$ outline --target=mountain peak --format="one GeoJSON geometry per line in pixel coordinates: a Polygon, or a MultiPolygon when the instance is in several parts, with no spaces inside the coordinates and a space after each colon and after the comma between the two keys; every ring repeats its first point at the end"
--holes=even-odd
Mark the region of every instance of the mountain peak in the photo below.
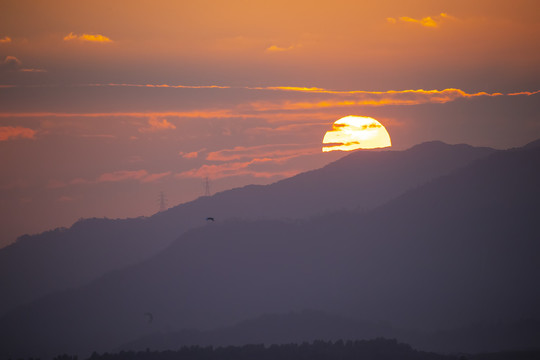
{"type": "Polygon", "coordinates": [[[449,144],[442,141],[436,140],[434,141],[429,141],[418,144],[413,146],[407,150],[405,151],[429,151],[441,149],[447,149],[459,147],[467,148],[471,148],[473,147],[467,144],[449,144]]]}
{"type": "Polygon", "coordinates": [[[530,142],[524,146],[523,145],[523,149],[531,149],[540,147],[540,139],[538,139],[531,142],[530,142]]]}

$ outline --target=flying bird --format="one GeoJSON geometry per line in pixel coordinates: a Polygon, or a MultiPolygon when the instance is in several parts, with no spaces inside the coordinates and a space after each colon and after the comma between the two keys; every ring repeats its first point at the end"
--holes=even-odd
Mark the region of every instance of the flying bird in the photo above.
{"type": "Polygon", "coordinates": [[[216,220],[212,217],[208,217],[207,216],[206,221],[210,221],[214,222],[216,220]]]}

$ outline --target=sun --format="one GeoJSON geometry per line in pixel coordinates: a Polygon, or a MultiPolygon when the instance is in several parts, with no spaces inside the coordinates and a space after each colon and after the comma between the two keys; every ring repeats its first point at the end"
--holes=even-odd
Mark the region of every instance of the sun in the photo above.
{"type": "Polygon", "coordinates": [[[327,131],[323,139],[323,152],[336,151],[349,151],[359,149],[368,149],[390,147],[391,143],[390,137],[384,126],[376,120],[370,117],[358,116],[351,115],[341,118],[334,122],[332,130],[327,131]]]}

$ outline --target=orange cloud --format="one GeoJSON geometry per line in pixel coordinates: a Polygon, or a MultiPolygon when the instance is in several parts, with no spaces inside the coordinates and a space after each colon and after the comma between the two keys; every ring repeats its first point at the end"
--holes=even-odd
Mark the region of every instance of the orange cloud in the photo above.
{"type": "Polygon", "coordinates": [[[108,43],[113,42],[111,39],[106,36],[99,34],[88,34],[84,33],[80,35],[75,34],[71,32],[62,39],[65,41],[78,40],[80,41],[87,42],[108,43]]]}
{"type": "Polygon", "coordinates": [[[268,163],[275,162],[275,159],[255,159],[245,162],[226,163],[217,165],[204,165],[199,168],[182,172],[175,175],[176,178],[201,178],[208,177],[215,179],[237,176],[251,176],[257,178],[290,177],[302,172],[300,170],[278,171],[273,172],[271,171],[261,171],[250,169],[253,164],[268,163]]]}
{"type": "Polygon", "coordinates": [[[271,45],[270,47],[266,48],[265,52],[282,52],[289,51],[295,48],[294,44],[288,47],[280,47],[276,45],[271,45]]]}
{"type": "Polygon", "coordinates": [[[153,174],[149,174],[141,179],[141,182],[144,183],[148,183],[153,182],[168,176],[171,175],[171,171],[167,171],[169,172],[157,173],[153,174]]]}
{"type": "Polygon", "coordinates": [[[0,39],[0,44],[5,43],[11,43],[12,41],[12,40],[9,36],[5,36],[1,38],[0,39]]]}
{"type": "MultiPolygon", "coordinates": [[[[362,95],[409,94],[429,94],[433,95],[438,94],[459,93],[461,97],[490,96],[499,96],[505,94],[499,93],[490,93],[484,92],[468,93],[460,89],[450,88],[439,90],[409,89],[405,90],[372,91],[360,90],[334,90],[316,87],[284,86],[239,86],[213,85],[182,85],[160,84],[134,84],[108,83],[106,84],[89,84],[86,86],[95,87],[132,87],[155,88],[162,88],[203,89],[238,89],[268,91],[275,91],[296,92],[326,94],[345,95],[351,95],[358,94],[362,95]]],[[[179,113],[175,112],[159,113],[116,113],[120,116],[168,116],[191,117],[227,117],[231,115],[229,109],[209,112],[197,111],[179,113]]],[[[505,95],[519,95],[536,94],[537,92],[530,93],[526,92],[518,92],[505,95]]],[[[99,116],[102,114],[95,114],[99,116]]]]}
{"type": "Polygon", "coordinates": [[[440,13],[439,15],[433,16],[429,16],[419,19],[412,18],[407,16],[403,16],[396,19],[391,17],[386,18],[388,23],[395,24],[399,21],[400,22],[411,23],[430,28],[436,28],[440,26],[441,22],[445,19],[453,20],[457,20],[455,17],[451,16],[446,13],[440,13]]]}
{"type": "Polygon", "coordinates": [[[512,93],[507,94],[508,96],[512,96],[525,95],[529,96],[537,94],[540,94],[540,90],[539,90],[531,92],[527,91],[512,93]]]}
{"type": "Polygon", "coordinates": [[[92,182],[96,183],[105,182],[120,182],[130,180],[138,180],[142,183],[146,183],[153,182],[162,178],[170,175],[172,172],[154,173],[152,174],[147,171],[143,169],[141,170],[128,171],[126,170],[116,171],[102,174],[94,181],[87,181],[83,179],[76,179],[71,182],[71,184],[79,184],[92,182]]]}
{"type": "Polygon", "coordinates": [[[12,139],[35,139],[36,131],[32,129],[23,127],[4,126],[6,127],[0,127],[0,141],[6,141],[12,139]]]}
{"type": "Polygon", "coordinates": [[[175,125],[167,121],[167,119],[159,120],[155,117],[151,117],[148,121],[148,127],[144,127],[139,129],[139,132],[153,132],[165,130],[170,129],[176,129],[175,125]]]}
{"type": "Polygon", "coordinates": [[[467,93],[463,90],[450,88],[442,90],[410,90],[377,92],[363,91],[328,91],[323,89],[287,88],[283,89],[279,88],[279,90],[323,93],[339,95],[345,95],[348,99],[343,100],[337,97],[314,101],[310,101],[294,102],[290,101],[278,102],[254,102],[249,105],[255,110],[260,111],[291,110],[305,110],[325,108],[361,106],[413,105],[429,103],[446,103],[461,98],[467,98],[489,96],[487,97],[503,96],[503,93],[488,93],[484,92],[472,93],[467,93]]]}
{"type": "Polygon", "coordinates": [[[301,172],[301,169],[295,169],[283,171],[283,163],[296,158],[320,153],[320,143],[310,145],[284,144],[274,144],[249,147],[238,146],[232,149],[227,149],[209,153],[206,159],[210,161],[224,162],[220,164],[205,164],[198,168],[193,169],[174,175],[177,178],[200,178],[209,177],[214,179],[237,176],[251,176],[257,178],[277,178],[293,176],[301,172]]]}
{"type": "Polygon", "coordinates": [[[89,86],[96,87],[135,87],[158,88],[170,88],[193,89],[229,89],[233,87],[229,86],[209,85],[180,85],[158,84],[133,84],[121,83],[123,84],[117,83],[110,83],[106,84],[89,84],[89,86]]]}
{"type": "Polygon", "coordinates": [[[408,17],[404,16],[406,17],[400,17],[399,20],[403,22],[409,22],[418,24],[425,27],[438,27],[439,25],[437,22],[430,17],[425,17],[421,19],[416,19],[408,17]]]}
{"type": "Polygon", "coordinates": [[[484,96],[502,96],[502,93],[490,93],[484,92],[468,93],[460,89],[451,88],[440,90],[425,90],[421,89],[409,90],[371,91],[360,90],[344,91],[313,87],[276,86],[264,87],[234,87],[214,85],[208,86],[163,85],[142,84],[98,84],[97,86],[130,86],[153,87],[192,88],[247,89],[245,90],[268,91],[300,92],[304,93],[333,95],[335,96],[311,101],[282,101],[274,102],[262,101],[241,105],[235,110],[227,110],[218,117],[230,117],[241,116],[244,110],[251,111],[251,116],[257,116],[252,112],[303,110],[360,106],[414,105],[429,103],[445,103],[461,98],[468,98],[484,96]]]}
{"type": "Polygon", "coordinates": [[[190,158],[188,159],[197,158],[198,156],[198,152],[190,152],[188,153],[180,152],[179,155],[184,158],[190,158]]]}
{"type": "MultiPolygon", "coordinates": [[[[480,97],[513,96],[536,95],[539,91],[529,92],[525,91],[505,94],[496,92],[492,93],[485,92],[469,93],[461,89],[449,88],[441,90],[426,90],[422,89],[378,91],[352,90],[351,91],[335,90],[313,87],[301,87],[280,86],[276,87],[235,87],[241,89],[260,91],[270,91],[299,92],[313,95],[313,99],[309,99],[294,101],[289,100],[261,101],[235,105],[228,109],[212,110],[203,109],[181,112],[122,112],[100,113],[59,113],[47,112],[25,113],[0,113],[0,118],[103,118],[107,117],[140,118],[147,119],[148,125],[138,129],[141,133],[172,129],[176,129],[175,125],[165,118],[191,119],[202,118],[210,119],[247,117],[254,118],[262,118],[269,122],[289,122],[298,120],[305,121],[312,121],[316,119],[323,121],[328,121],[328,110],[347,107],[364,106],[370,106],[417,105],[429,103],[436,103],[441,104],[461,99],[480,97]],[[325,109],[325,113],[312,113],[309,120],[304,113],[299,112],[295,114],[290,111],[310,110],[325,109]],[[272,117],[268,118],[267,112],[272,112],[272,117]]],[[[286,131],[285,128],[274,129],[270,128],[254,128],[248,131],[286,131]]],[[[211,88],[233,89],[231,87],[212,85],[211,88]]],[[[182,85],[157,85],[161,87],[185,87],[182,85]]],[[[102,84],[101,86],[125,86],[117,84],[102,84]]],[[[129,86],[148,86],[146,85],[125,85],[129,86]]]]}
{"type": "Polygon", "coordinates": [[[138,170],[136,171],[117,171],[100,175],[95,182],[116,182],[135,179],[139,180],[149,175],[146,170],[138,170]]]}

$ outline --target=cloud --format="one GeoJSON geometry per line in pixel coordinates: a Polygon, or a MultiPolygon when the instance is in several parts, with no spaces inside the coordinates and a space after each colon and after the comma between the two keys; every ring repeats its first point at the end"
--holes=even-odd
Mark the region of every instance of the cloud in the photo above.
{"type": "Polygon", "coordinates": [[[0,71],[3,72],[46,72],[46,70],[33,68],[25,68],[20,60],[14,56],[6,56],[4,60],[0,64],[0,71]]]}
{"type": "Polygon", "coordinates": [[[293,45],[292,45],[288,47],[282,47],[275,45],[271,45],[270,47],[266,48],[265,52],[271,52],[269,53],[276,52],[283,52],[292,50],[296,47],[293,45]]]}
{"type": "Polygon", "coordinates": [[[199,110],[180,112],[157,112],[153,113],[143,112],[120,112],[98,113],[77,113],[55,112],[44,112],[22,113],[4,113],[0,112],[0,117],[31,118],[39,117],[44,118],[48,117],[59,118],[102,118],[111,117],[134,118],[170,117],[183,118],[223,118],[238,117],[238,114],[234,113],[227,109],[225,110],[199,110]]]}
{"type": "Polygon", "coordinates": [[[284,125],[280,125],[276,127],[266,126],[260,126],[252,128],[245,130],[245,133],[249,135],[270,134],[283,134],[304,133],[311,130],[317,131],[323,127],[327,126],[328,122],[328,116],[327,116],[319,122],[297,123],[288,124],[284,125]]]}
{"type": "Polygon", "coordinates": [[[540,94],[540,90],[536,90],[538,91],[531,91],[533,92],[525,91],[512,93],[506,94],[509,96],[514,96],[525,95],[529,96],[533,95],[540,94]]]}
{"type": "MultiPolygon", "coordinates": [[[[447,94],[451,92],[459,93],[463,97],[486,96],[497,96],[505,94],[496,92],[491,94],[486,92],[468,93],[463,90],[454,88],[449,88],[441,90],[410,89],[404,90],[373,91],[365,90],[337,90],[315,87],[287,86],[237,86],[215,85],[183,85],[161,84],[134,84],[112,83],[97,84],[86,84],[90,87],[131,87],[154,88],[169,88],[174,89],[178,88],[187,89],[239,89],[261,91],[272,91],[295,92],[322,94],[347,95],[355,95],[353,94],[379,96],[383,95],[416,94],[424,94],[432,96],[439,94],[447,94]]],[[[136,117],[159,116],[182,117],[203,117],[208,118],[238,116],[229,110],[224,110],[208,111],[197,110],[188,112],[137,113],[114,113],[118,116],[132,116],[136,117]]],[[[518,92],[505,95],[526,95],[530,92],[518,92]]],[[[101,116],[107,114],[89,114],[86,116],[101,116]]],[[[65,114],[68,116],[78,114],[65,114]]],[[[83,117],[87,114],[79,114],[83,117]]]]}
{"type": "Polygon", "coordinates": [[[159,173],[150,173],[144,169],[131,171],[124,170],[101,174],[93,183],[114,182],[120,182],[132,180],[137,180],[142,183],[150,183],[171,175],[171,171],[159,173]]]}
{"type": "Polygon", "coordinates": [[[181,157],[190,159],[197,158],[198,156],[198,152],[194,151],[196,152],[191,152],[187,153],[183,152],[179,152],[179,154],[181,157]]]}
{"type": "Polygon", "coordinates": [[[140,181],[143,183],[148,183],[153,182],[168,176],[173,172],[169,171],[167,172],[159,173],[149,174],[141,179],[140,181]]]}
{"type": "Polygon", "coordinates": [[[183,158],[189,159],[193,159],[198,158],[200,153],[204,152],[208,149],[205,148],[203,148],[196,151],[190,152],[185,152],[181,151],[177,154],[183,158]]]}
{"type": "Polygon", "coordinates": [[[255,164],[268,163],[275,162],[275,159],[255,159],[247,162],[241,162],[227,163],[215,165],[204,165],[199,168],[182,172],[175,175],[176,178],[203,178],[208,177],[213,179],[217,179],[238,176],[251,176],[257,178],[290,177],[298,174],[302,170],[272,171],[263,171],[251,169],[250,167],[255,164]]]}
{"type": "Polygon", "coordinates": [[[225,149],[209,153],[206,159],[212,161],[226,161],[241,160],[259,158],[265,158],[280,159],[308,155],[320,152],[320,144],[317,144],[317,147],[306,147],[306,145],[286,144],[271,144],[267,145],[263,145],[250,147],[238,146],[231,149],[225,149]]]}
{"type": "Polygon", "coordinates": [[[439,15],[433,16],[429,16],[419,19],[412,18],[407,16],[403,16],[396,19],[391,17],[386,18],[387,22],[393,24],[397,24],[398,22],[411,23],[419,25],[423,27],[434,28],[439,27],[442,22],[447,19],[450,20],[457,20],[455,17],[451,16],[446,13],[440,13],[439,15]]]}
{"type": "Polygon", "coordinates": [[[421,19],[416,19],[408,17],[404,16],[406,17],[400,17],[398,21],[415,23],[425,27],[438,27],[439,25],[434,19],[428,16],[421,19]]]}
{"type": "MultiPolygon", "coordinates": [[[[218,110],[206,109],[198,109],[181,112],[122,112],[88,113],[39,112],[19,113],[0,113],[0,118],[118,118],[139,118],[147,120],[147,125],[139,128],[139,132],[144,133],[175,129],[177,127],[167,119],[192,119],[261,118],[269,122],[312,121],[317,118],[324,122],[328,121],[328,111],[338,111],[343,108],[352,107],[412,106],[430,103],[435,104],[442,104],[462,99],[481,97],[514,96],[524,96],[537,95],[538,91],[526,91],[509,93],[505,94],[497,92],[490,93],[486,92],[469,93],[461,89],[451,88],[440,90],[413,89],[380,91],[354,90],[349,91],[310,87],[276,86],[272,87],[234,87],[240,89],[259,91],[269,91],[306,93],[304,97],[295,101],[278,99],[269,101],[255,101],[231,105],[231,107],[218,110]],[[306,112],[311,112],[310,119],[306,119],[306,112]],[[272,113],[271,119],[267,113],[272,113]]],[[[271,129],[258,127],[248,131],[287,131],[286,128],[271,129]]],[[[99,86],[112,86],[109,84],[103,84],[99,86]]],[[[225,91],[230,87],[222,87],[225,91]]]]}
{"type": "Polygon", "coordinates": [[[29,68],[21,68],[23,69],[19,69],[19,71],[24,72],[36,72],[40,73],[45,72],[47,71],[43,69],[29,68]]]}
{"type": "Polygon", "coordinates": [[[0,39],[0,44],[11,43],[12,41],[12,40],[9,36],[5,36],[1,38],[0,39]]]}
{"type": "Polygon", "coordinates": [[[305,110],[327,108],[333,108],[359,106],[378,106],[401,105],[416,105],[430,103],[447,103],[461,98],[488,97],[503,96],[503,93],[490,93],[484,92],[472,93],[468,93],[460,89],[455,89],[451,88],[442,90],[408,90],[396,91],[392,90],[383,92],[361,91],[327,91],[323,89],[309,90],[304,89],[298,90],[292,90],[289,88],[284,91],[294,91],[313,92],[333,95],[337,96],[311,101],[301,101],[295,102],[291,101],[271,102],[254,102],[250,104],[254,111],[297,110],[305,110]]]}
{"type": "Polygon", "coordinates": [[[149,118],[148,123],[149,127],[145,127],[139,128],[139,132],[143,133],[148,132],[153,132],[171,129],[176,129],[176,126],[168,121],[167,119],[162,119],[161,121],[156,117],[153,116],[149,118]]]}
{"type": "Polygon", "coordinates": [[[96,87],[135,87],[158,88],[166,88],[187,89],[228,89],[232,88],[231,86],[209,85],[181,85],[159,84],[139,84],[117,83],[110,83],[106,84],[89,84],[89,86],[96,87]]]}
{"type": "Polygon", "coordinates": [[[0,65],[0,69],[4,70],[5,71],[19,71],[22,67],[22,63],[20,60],[13,56],[6,56],[4,60],[0,65]]]}
{"type": "Polygon", "coordinates": [[[208,177],[215,179],[239,176],[250,176],[256,178],[280,178],[293,176],[304,170],[300,169],[288,169],[284,170],[284,163],[303,156],[307,156],[320,153],[320,143],[310,145],[286,144],[273,144],[247,147],[239,146],[233,148],[216,151],[208,154],[206,160],[214,162],[222,162],[218,164],[205,164],[197,168],[188,170],[174,175],[177,178],[201,178],[208,177]]]}
{"type": "Polygon", "coordinates": [[[83,185],[103,183],[115,183],[129,181],[138,181],[141,183],[150,183],[171,175],[171,171],[159,173],[150,173],[146,170],[142,169],[140,170],[122,170],[104,173],[92,180],[81,178],[76,178],[67,182],[55,180],[49,180],[47,187],[50,188],[61,188],[76,185],[83,185]]]}
{"type": "Polygon", "coordinates": [[[149,175],[146,170],[129,171],[123,171],[118,171],[107,173],[102,174],[97,178],[96,182],[118,182],[128,180],[139,180],[149,175]]]}
{"type": "Polygon", "coordinates": [[[88,34],[84,33],[80,35],[78,35],[72,32],[71,32],[62,39],[65,41],[69,41],[76,40],[84,42],[88,42],[107,43],[114,42],[109,37],[99,34],[88,34]]]}
{"type": "Polygon", "coordinates": [[[35,139],[36,131],[32,129],[18,126],[17,127],[9,126],[0,127],[0,141],[4,141],[18,139],[35,139]]]}

